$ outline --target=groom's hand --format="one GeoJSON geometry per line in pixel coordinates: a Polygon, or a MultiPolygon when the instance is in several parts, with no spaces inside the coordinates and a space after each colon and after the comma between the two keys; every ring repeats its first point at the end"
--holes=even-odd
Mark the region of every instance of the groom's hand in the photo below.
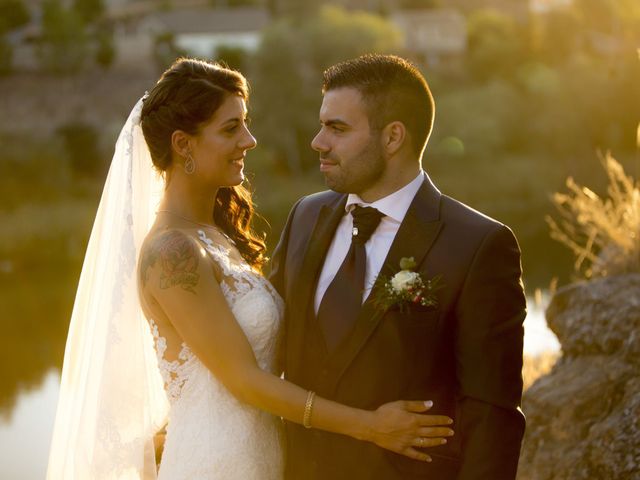
{"type": "Polygon", "coordinates": [[[454,423],[450,417],[439,415],[430,415],[424,414],[433,406],[433,402],[411,401],[395,401],[383,405],[373,412],[372,430],[371,441],[381,447],[417,460],[430,462],[431,458],[427,453],[417,449],[442,445],[447,442],[446,438],[454,434],[453,430],[444,426],[454,423]]]}

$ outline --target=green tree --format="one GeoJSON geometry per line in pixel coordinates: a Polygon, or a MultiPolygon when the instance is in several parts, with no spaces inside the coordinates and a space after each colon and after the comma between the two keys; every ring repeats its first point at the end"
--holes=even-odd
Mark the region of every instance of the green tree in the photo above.
{"type": "Polygon", "coordinates": [[[219,45],[215,50],[213,57],[218,61],[224,62],[229,67],[243,72],[247,70],[248,64],[248,54],[247,50],[239,46],[229,45],[219,45]]]}
{"type": "Polygon", "coordinates": [[[13,49],[11,45],[7,39],[5,35],[0,35],[0,75],[6,75],[12,72],[13,49]]]}
{"type": "Polygon", "coordinates": [[[96,62],[103,68],[108,69],[113,63],[115,59],[116,53],[112,32],[101,30],[96,34],[97,50],[96,48],[95,58],[96,62]]]}
{"type": "Polygon", "coordinates": [[[359,12],[351,13],[336,7],[323,7],[318,14],[303,21],[289,17],[276,22],[264,32],[260,47],[253,60],[254,70],[251,78],[254,91],[252,101],[256,130],[264,145],[272,149],[281,165],[293,172],[300,172],[313,163],[315,155],[308,146],[318,126],[317,120],[321,97],[322,72],[332,64],[367,53],[398,53],[402,44],[402,35],[390,23],[376,15],[359,12]]]}
{"type": "Polygon", "coordinates": [[[104,7],[103,0],[73,0],[73,8],[80,16],[85,22],[90,23],[100,18],[104,11],[104,7]]]}
{"type": "Polygon", "coordinates": [[[314,15],[320,8],[322,4],[321,0],[306,0],[302,1],[298,0],[266,0],[267,7],[271,14],[277,17],[288,17],[305,18],[314,15]]]}
{"type": "Polygon", "coordinates": [[[540,30],[540,37],[536,45],[537,55],[543,61],[559,65],[565,62],[580,50],[581,41],[586,32],[582,28],[578,17],[574,11],[570,10],[556,10],[548,13],[541,18],[537,19],[540,30]]]}
{"type": "Polygon", "coordinates": [[[166,70],[178,57],[186,56],[187,52],[177,46],[175,42],[175,35],[171,32],[165,32],[157,35],[154,42],[154,48],[153,52],[154,60],[159,70],[162,71],[166,70]]]}
{"type": "Polygon", "coordinates": [[[62,139],[73,172],[82,175],[89,175],[102,174],[102,170],[104,163],[100,161],[102,157],[100,153],[99,144],[99,135],[97,129],[91,125],[81,122],[70,122],[58,128],[57,132],[62,139]]]}
{"type": "Polygon", "coordinates": [[[627,27],[640,27],[640,3],[635,0],[610,0],[606,1],[598,0],[574,0],[573,9],[579,16],[582,20],[584,27],[604,33],[615,34],[623,33],[619,29],[627,27]]]}
{"type": "Polygon", "coordinates": [[[400,0],[398,5],[402,8],[411,9],[424,9],[439,8],[443,6],[442,0],[400,0]]]}
{"type": "Polygon", "coordinates": [[[43,68],[50,71],[60,73],[72,73],[77,71],[82,67],[87,55],[88,40],[83,21],[77,12],[71,9],[65,9],[59,0],[45,0],[43,4],[42,31],[38,54],[43,68]]]}
{"type": "Polygon", "coordinates": [[[0,33],[6,32],[22,26],[28,23],[30,19],[30,14],[24,0],[0,0],[0,33]]]}
{"type": "Polygon", "coordinates": [[[623,48],[636,49],[640,41],[640,3],[636,0],[574,0],[572,11],[579,20],[582,31],[587,34],[599,33],[614,38],[624,43],[623,48]]]}
{"type": "Polygon", "coordinates": [[[495,10],[483,9],[474,13],[469,17],[468,24],[469,66],[473,75],[480,80],[485,80],[495,76],[503,76],[512,73],[520,61],[523,53],[523,45],[521,33],[514,19],[495,10]]]}

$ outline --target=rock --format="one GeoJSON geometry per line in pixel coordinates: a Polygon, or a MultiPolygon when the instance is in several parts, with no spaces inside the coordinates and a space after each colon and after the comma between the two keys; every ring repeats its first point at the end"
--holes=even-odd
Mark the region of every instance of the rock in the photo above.
{"type": "Polygon", "coordinates": [[[640,341],[638,337],[640,329],[640,274],[629,274],[613,277],[609,277],[570,285],[558,290],[552,299],[546,313],[549,328],[556,334],[562,346],[563,353],[570,356],[588,354],[614,354],[623,353],[636,363],[640,362],[640,341]]]}
{"type": "Polygon", "coordinates": [[[547,375],[540,378],[526,391],[523,400],[523,410],[528,420],[518,474],[518,480],[618,479],[623,480],[640,480],[640,348],[637,335],[640,328],[640,274],[630,274],[571,285],[557,291],[546,313],[549,326],[557,335],[562,346],[562,356],[547,375]]]}

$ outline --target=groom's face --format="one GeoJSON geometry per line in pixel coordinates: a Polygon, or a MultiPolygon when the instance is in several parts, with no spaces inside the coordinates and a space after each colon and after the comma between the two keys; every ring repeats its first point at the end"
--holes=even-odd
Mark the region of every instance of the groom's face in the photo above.
{"type": "Polygon", "coordinates": [[[354,193],[360,195],[374,187],[382,178],[386,164],[380,144],[380,133],[371,129],[365,104],[359,91],[354,88],[342,87],[325,93],[320,112],[320,130],[311,143],[312,148],[320,153],[320,170],[324,175],[327,186],[332,190],[343,193],[354,193]]]}

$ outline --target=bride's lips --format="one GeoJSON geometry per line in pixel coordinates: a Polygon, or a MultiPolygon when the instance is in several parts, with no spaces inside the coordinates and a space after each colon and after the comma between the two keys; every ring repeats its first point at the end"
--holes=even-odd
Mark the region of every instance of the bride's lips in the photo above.
{"type": "Polygon", "coordinates": [[[238,167],[243,167],[244,165],[244,157],[240,157],[238,158],[232,159],[231,158],[230,163],[238,167]]]}

